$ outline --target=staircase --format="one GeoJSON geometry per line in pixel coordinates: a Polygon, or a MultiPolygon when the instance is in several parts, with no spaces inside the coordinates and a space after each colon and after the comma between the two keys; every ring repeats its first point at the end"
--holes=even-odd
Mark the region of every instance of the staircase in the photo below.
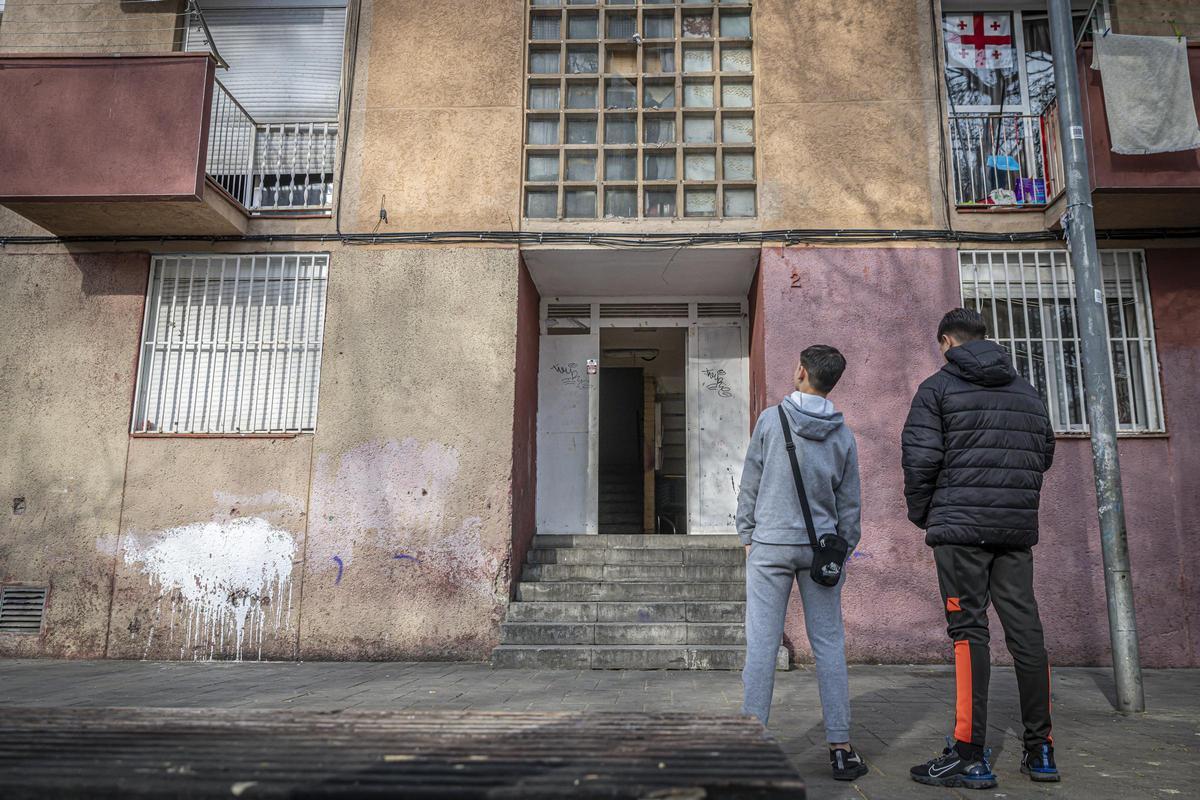
{"type": "MultiPolygon", "coordinates": [[[[495,667],[559,669],[741,669],[744,658],[744,551],[735,536],[662,536],[638,535],[537,535],[530,550],[515,601],[510,604],[492,660],[495,667]]],[[[787,653],[781,646],[776,668],[788,669],[787,653]]]]}
{"type": "Polygon", "coordinates": [[[599,483],[598,526],[600,534],[643,534],[643,475],[637,467],[624,470],[601,471],[599,483]]]}

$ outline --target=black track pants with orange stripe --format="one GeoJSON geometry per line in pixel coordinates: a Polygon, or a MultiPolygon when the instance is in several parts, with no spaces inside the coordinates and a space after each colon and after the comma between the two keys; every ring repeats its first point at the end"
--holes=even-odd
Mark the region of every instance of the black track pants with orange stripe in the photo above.
{"type": "Polygon", "coordinates": [[[1024,746],[1029,749],[1051,742],[1050,671],[1034,590],[1032,554],[1030,548],[999,548],[979,546],[939,545],[934,548],[940,591],[954,648],[957,695],[955,740],[983,747],[985,739],[990,662],[987,606],[992,602],[1005,632],[1005,641],[1014,661],[1024,727],[1024,746]]]}

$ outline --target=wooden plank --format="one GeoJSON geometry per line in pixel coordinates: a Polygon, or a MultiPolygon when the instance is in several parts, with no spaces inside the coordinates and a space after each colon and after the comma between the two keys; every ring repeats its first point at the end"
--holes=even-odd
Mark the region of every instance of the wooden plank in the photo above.
{"type": "Polygon", "coordinates": [[[301,711],[245,711],[202,709],[8,709],[0,718],[0,795],[6,798],[47,797],[291,797],[391,795],[404,797],[511,798],[588,797],[805,798],[804,784],[775,741],[752,718],[724,715],[620,713],[301,711]]]}

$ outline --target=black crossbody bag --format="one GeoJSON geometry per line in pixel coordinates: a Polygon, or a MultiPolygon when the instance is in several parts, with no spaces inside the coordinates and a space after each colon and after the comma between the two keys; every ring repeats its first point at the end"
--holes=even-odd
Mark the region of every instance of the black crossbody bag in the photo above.
{"type": "Polygon", "coordinates": [[[849,550],[849,544],[846,539],[836,534],[827,534],[817,537],[809,503],[796,453],[796,447],[792,437],[789,420],[781,403],[778,409],[796,489],[813,552],[812,564],[810,568],[810,577],[819,585],[830,587],[835,586],[841,577],[849,550]]]}

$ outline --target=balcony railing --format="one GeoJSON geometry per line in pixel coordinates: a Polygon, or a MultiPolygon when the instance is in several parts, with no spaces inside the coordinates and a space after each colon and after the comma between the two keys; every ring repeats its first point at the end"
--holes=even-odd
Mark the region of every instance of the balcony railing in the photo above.
{"type": "Polygon", "coordinates": [[[338,133],[336,121],[318,121],[267,123],[258,123],[219,81],[214,81],[214,86],[207,156],[206,174],[221,188],[250,211],[327,211],[332,208],[335,153],[338,133]]]}
{"type": "Polygon", "coordinates": [[[1057,127],[1057,105],[1053,102],[1041,115],[1001,114],[952,114],[949,121],[954,181],[957,205],[961,207],[990,208],[1003,207],[1043,207],[1054,200],[1063,187],[1061,159],[1057,127]]]}

